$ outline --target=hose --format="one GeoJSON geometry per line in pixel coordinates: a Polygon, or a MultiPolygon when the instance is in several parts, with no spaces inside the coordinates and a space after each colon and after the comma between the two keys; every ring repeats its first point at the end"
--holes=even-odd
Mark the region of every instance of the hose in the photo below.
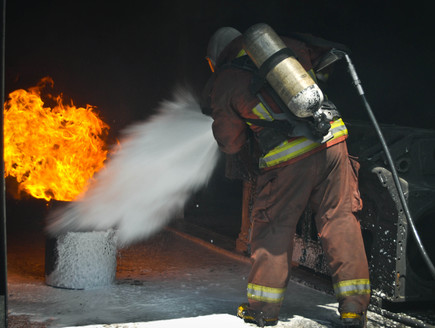
{"type": "Polygon", "coordinates": [[[334,53],[339,56],[344,56],[348,65],[349,72],[366,109],[381,143],[391,170],[394,182],[397,189],[400,201],[409,224],[411,228],[412,234],[417,244],[419,250],[425,262],[428,267],[433,278],[435,281],[435,268],[424,247],[417,231],[412,217],[407,204],[401,184],[389,150],[384,137],[376,119],[366,98],[362,87],[354,66],[348,54],[344,52],[334,49],[334,53]]]}

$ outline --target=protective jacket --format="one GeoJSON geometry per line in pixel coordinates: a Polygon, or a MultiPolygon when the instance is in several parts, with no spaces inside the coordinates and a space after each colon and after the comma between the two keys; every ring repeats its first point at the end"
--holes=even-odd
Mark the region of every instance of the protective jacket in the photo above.
{"type": "MultiPolygon", "coordinates": [[[[290,137],[265,153],[258,151],[250,154],[256,159],[260,170],[255,187],[255,195],[252,208],[250,236],[252,267],[248,282],[247,296],[251,307],[270,316],[277,316],[285,293],[292,261],[293,239],[297,223],[306,207],[310,206],[315,214],[315,222],[331,274],[341,313],[362,313],[367,309],[370,297],[370,288],[368,266],[359,224],[353,213],[361,209],[362,205],[358,189],[358,163],[348,155],[346,144],[347,131],[342,119],[332,122],[333,138],[322,144],[301,136],[290,137]]],[[[228,154],[237,154],[245,148],[251,134],[256,138],[265,128],[249,120],[272,120],[265,111],[265,107],[250,90],[252,72],[232,66],[231,61],[239,56],[242,49],[242,39],[238,38],[231,42],[217,60],[217,69],[204,91],[210,102],[214,136],[221,150],[228,154]]],[[[283,38],[284,42],[292,49],[305,70],[310,71],[314,61],[330,49],[310,46],[296,39],[283,38]]],[[[267,92],[262,92],[263,97],[275,112],[281,112],[267,92]]]]}
{"type": "MultiPolygon", "coordinates": [[[[213,104],[213,110],[212,115],[214,119],[213,128],[215,137],[222,150],[228,154],[238,153],[246,143],[248,135],[245,125],[248,125],[257,141],[260,136],[267,133],[267,129],[261,124],[251,123],[260,120],[271,122],[276,121],[263,103],[251,92],[250,87],[252,83],[252,72],[231,64],[234,59],[247,56],[242,49],[242,42],[240,36],[230,44],[217,60],[217,72],[212,78],[213,82],[209,84],[208,96],[213,104]]],[[[331,122],[331,130],[333,138],[322,144],[315,140],[297,134],[278,142],[279,144],[266,152],[258,154],[258,168],[263,169],[274,168],[287,165],[346,139],[347,135],[347,129],[341,118],[331,122]]],[[[304,68],[315,76],[312,69],[312,63],[329,49],[319,48],[310,48],[300,41],[287,38],[283,38],[287,45],[298,55],[298,59],[304,68]]],[[[261,94],[273,111],[278,115],[282,112],[267,90],[262,90],[261,94]]]]}

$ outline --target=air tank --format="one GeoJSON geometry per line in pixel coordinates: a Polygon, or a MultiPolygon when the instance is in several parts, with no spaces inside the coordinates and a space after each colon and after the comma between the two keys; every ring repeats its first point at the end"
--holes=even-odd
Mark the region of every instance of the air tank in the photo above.
{"type": "Polygon", "coordinates": [[[323,93],[311,77],[294,56],[282,54],[282,52],[277,56],[278,52],[287,47],[283,41],[269,25],[262,23],[251,26],[243,35],[243,44],[246,52],[260,70],[266,68],[267,72],[264,77],[294,115],[301,118],[309,117],[320,108],[323,100],[323,93]],[[263,67],[264,64],[270,65],[270,61],[274,63],[278,61],[272,68],[263,67]],[[269,60],[275,55],[274,61],[269,60]]]}

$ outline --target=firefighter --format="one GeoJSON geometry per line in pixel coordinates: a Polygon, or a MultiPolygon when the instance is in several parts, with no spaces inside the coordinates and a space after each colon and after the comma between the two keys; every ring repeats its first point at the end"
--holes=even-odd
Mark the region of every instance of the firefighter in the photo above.
{"type": "MultiPolygon", "coordinates": [[[[293,238],[298,220],[308,205],[314,211],[316,225],[331,274],[334,291],[338,300],[340,317],[344,327],[366,327],[366,313],[370,298],[370,287],[368,265],[359,223],[354,215],[362,206],[358,188],[358,162],[348,154],[346,143],[347,129],[340,116],[329,119],[327,131],[320,132],[314,128],[313,118],[300,118],[293,116],[293,120],[278,120],[283,111],[282,105],[264,78],[258,83],[258,68],[247,53],[245,35],[230,26],[217,29],[209,41],[206,58],[213,73],[203,91],[203,112],[213,117],[213,132],[220,149],[225,153],[255,164],[254,169],[249,163],[250,175],[255,175],[255,196],[250,216],[250,245],[252,268],[248,279],[247,294],[248,303],[240,305],[236,314],[246,321],[262,326],[276,325],[288,282],[292,259],[293,238]]],[[[336,44],[306,41],[301,36],[281,37],[286,46],[304,69],[315,82],[314,64],[336,44]]],[[[332,104],[324,95],[320,109],[325,105],[329,108],[332,104]]]]}

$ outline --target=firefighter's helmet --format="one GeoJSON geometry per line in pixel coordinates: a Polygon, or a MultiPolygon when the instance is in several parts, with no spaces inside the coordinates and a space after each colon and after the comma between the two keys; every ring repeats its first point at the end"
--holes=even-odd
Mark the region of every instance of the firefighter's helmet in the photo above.
{"type": "Polygon", "coordinates": [[[206,58],[209,63],[211,70],[214,71],[219,56],[226,47],[236,38],[242,34],[234,28],[230,27],[221,27],[213,34],[209,41],[207,49],[207,54],[206,58]]]}

